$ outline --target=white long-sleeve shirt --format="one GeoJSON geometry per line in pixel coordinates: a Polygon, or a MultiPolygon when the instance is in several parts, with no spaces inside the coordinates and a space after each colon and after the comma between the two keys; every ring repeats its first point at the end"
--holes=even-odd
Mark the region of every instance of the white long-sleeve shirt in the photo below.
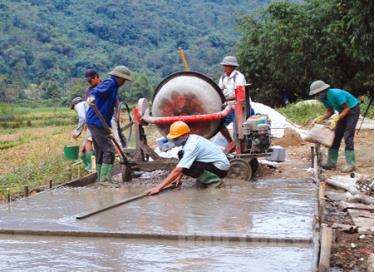
{"type": "Polygon", "coordinates": [[[222,74],[219,80],[219,84],[218,84],[221,90],[222,90],[225,97],[231,97],[235,95],[235,88],[239,86],[243,86],[246,84],[246,80],[243,74],[237,70],[233,70],[231,74],[229,76],[224,73],[225,74],[222,74]]]}
{"type": "Polygon", "coordinates": [[[79,136],[81,134],[86,122],[86,114],[89,108],[89,106],[86,101],[83,101],[75,105],[75,108],[79,119],[78,122],[77,126],[74,131],[75,135],[79,136]]]}

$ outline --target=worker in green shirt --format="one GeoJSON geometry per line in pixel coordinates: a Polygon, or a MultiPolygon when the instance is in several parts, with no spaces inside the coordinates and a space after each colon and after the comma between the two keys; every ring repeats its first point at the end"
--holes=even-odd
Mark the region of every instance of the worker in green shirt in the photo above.
{"type": "Polygon", "coordinates": [[[314,119],[314,123],[319,123],[326,119],[330,118],[336,110],[339,114],[334,116],[330,122],[330,128],[335,131],[335,137],[332,145],[328,151],[328,159],[326,164],[321,166],[325,169],[335,169],[337,162],[340,145],[343,137],[345,141],[345,156],[347,164],[341,171],[346,173],[348,172],[352,172],[355,168],[354,138],[356,125],[360,114],[360,109],[359,107],[360,101],[348,92],[347,91],[335,88],[330,88],[330,86],[321,80],[316,80],[310,86],[310,91],[309,95],[319,95],[319,98],[326,108],[325,114],[314,119]]]}

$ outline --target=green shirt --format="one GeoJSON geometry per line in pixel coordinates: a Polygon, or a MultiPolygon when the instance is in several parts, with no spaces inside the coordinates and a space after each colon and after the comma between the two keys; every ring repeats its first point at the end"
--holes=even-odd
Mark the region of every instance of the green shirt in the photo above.
{"type": "Polygon", "coordinates": [[[327,93],[327,97],[326,99],[322,101],[326,108],[332,108],[340,113],[344,110],[343,109],[342,104],[347,104],[350,109],[352,109],[360,103],[358,99],[357,99],[347,91],[339,89],[329,88],[327,93]]]}

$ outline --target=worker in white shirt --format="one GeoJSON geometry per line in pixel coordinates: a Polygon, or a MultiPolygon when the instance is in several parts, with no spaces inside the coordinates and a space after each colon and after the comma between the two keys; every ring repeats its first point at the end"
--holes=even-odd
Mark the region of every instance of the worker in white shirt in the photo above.
{"type": "Polygon", "coordinates": [[[80,97],[75,97],[71,103],[71,109],[77,113],[78,117],[78,123],[76,127],[72,133],[72,139],[77,140],[83,131],[85,134],[83,144],[81,151],[81,155],[80,157],[83,162],[85,166],[85,170],[90,171],[91,169],[91,158],[94,154],[93,149],[92,137],[90,132],[87,128],[86,123],[86,114],[88,110],[89,106],[86,101],[85,101],[80,97]]]}
{"type": "MultiPolygon", "coordinates": [[[[223,73],[220,77],[219,82],[219,86],[223,93],[229,105],[230,104],[234,104],[236,98],[235,93],[235,89],[239,86],[246,86],[246,81],[244,75],[236,69],[239,65],[235,56],[225,56],[221,64],[223,67],[223,73]]],[[[235,114],[233,110],[225,119],[225,126],[221,129],[221,133],[229,144],[233,141],[231,136],[226,126],[233,122],[235,114]]]]}
{"type": "Polygon", "coordinates": [[[246,81],[244,75],[236,69],[239,66],[236,57],[232,56],[226,56],[221,63],[223,67],[223,73],[220,78],[219,81],[219,86],[223,93],[227,101],[234,100],[235,100],[235,88],[239,86],[244,86],[246,85],[246,81]]]}

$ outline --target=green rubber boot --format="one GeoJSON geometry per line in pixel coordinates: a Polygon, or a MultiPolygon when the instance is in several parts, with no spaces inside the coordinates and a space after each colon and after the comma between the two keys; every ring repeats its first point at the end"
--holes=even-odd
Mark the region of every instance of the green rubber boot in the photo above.
{"type": "Polygon", "coordinates": [[[112,171],[113,165],[111,164],[103,164],[101,168],[100,174],[100,178],[99,181],[102,182],[111,182],[112,180],[112,171]]]}
{"type": "Polygon", "coordinates": [[[203,172],[197,179],[198,182],[204,185],[209,185],[215,183],[222,181],[221,180],[217,175],[209,171],[205,170],[203,172]]]}
{"type": "Polygon", "coordinates": [[[95,154],[91,151],[86,153],[85,154],[85,159],[86,161],[85,166],[85,170],[90,172],[92,167],[91,163],[91,159],[92,155],[93,155],[95,154]]]}
{"type": "Polygon", "coordinates": [[[328,151],[328,158],[326,163],[322,165],[322,168],[327,170],[331,170],[336,168],[337,161],[338,157],[339,150],[330,148],[328,151]]]}
{"type": "Polygon", "coordinates": [[[101,169],[102,165],[100,164],[96,164],[96,169],[97,177],[96,181],[99,182],[100,180],[101,169]]]}
{"type": "Polygon", "coordinates": [[[354,150],[345,150],[346,165],[341,169],[341,172],[346,173],[347,173],[351,172],[355,170],[355,154],[354,150]]]}
{"type": "Polygon", "coordinates": [[[80,156],[80,158],[84,165],[85,170],[87,166],[86,155],[86,154],[84,154],[80,156]]]}

